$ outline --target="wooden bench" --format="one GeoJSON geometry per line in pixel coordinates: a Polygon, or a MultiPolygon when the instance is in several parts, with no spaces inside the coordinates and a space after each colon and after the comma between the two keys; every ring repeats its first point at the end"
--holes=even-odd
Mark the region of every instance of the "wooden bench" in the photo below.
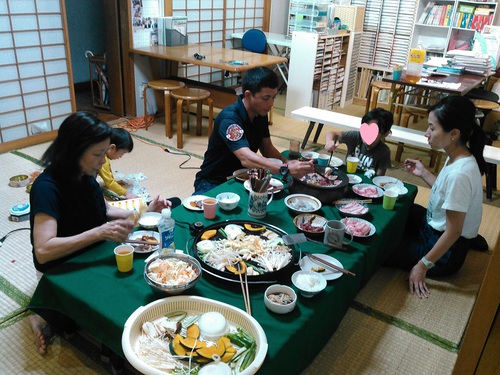
{"type": "MultiPolygon", "coordinates": [[[[346,129],[359,131],[361,124],[361,117],[348,115],[312,107],[306,106],[290,112],[293,118],[301,119],[309,122],[309,126],[302,144],[303,149],[306,145],[309,137],[317,122],[320,126],[315,136],[314,142],[316,142],[322,126],[327,125],[346,129]]],[[[391,133],[386,139],[391,141],[404,143],[413,146],[431,150],[424,132],[395,125],[391,127],[391,133]]],[[[487,163],[486,182],[486,197],[491,202],[493,189],[496,189],[496,166],[500,164],[500,148],[486,145],[484,150],[483,155],[487,163]]],[[[439,152],[438,159],[436,163],[435,172],[437,173],[440,162],[443,152],[439,152]]]]}

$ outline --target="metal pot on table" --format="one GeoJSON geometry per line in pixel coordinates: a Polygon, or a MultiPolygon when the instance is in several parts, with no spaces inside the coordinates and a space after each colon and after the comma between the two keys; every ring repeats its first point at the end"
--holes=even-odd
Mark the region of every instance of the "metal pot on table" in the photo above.
{"type": "MultiPolygon", "coordinates": [[[[323,204],[330,204],[334,201],[342,198],[347,193],[349,180],[345,173],[335,168],[334,168],[330,175],[336,175],[338,180],[342,181],[339,185],[331,186],[320,186],[312,185],[298,178],[294,178],[293,184],[289,188],[290,194],[307,194],[316,197],[323,204]]],[[[315,171],[325,175],[325,166],[314,165],[315,171]]]]}

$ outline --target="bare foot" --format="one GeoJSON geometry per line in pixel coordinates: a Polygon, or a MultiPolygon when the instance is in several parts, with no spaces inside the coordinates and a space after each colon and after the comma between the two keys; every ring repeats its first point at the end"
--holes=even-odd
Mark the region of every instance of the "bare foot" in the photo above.
{"type": "Polygon", "coordinates": [[[35,343],[37,347],[40,354],[46,354],[48,345],[49,345],[52,337],[52,331],[49,324],[41,317],[37,314],[29,316],[29,321],[34,334],[35,343]]]}

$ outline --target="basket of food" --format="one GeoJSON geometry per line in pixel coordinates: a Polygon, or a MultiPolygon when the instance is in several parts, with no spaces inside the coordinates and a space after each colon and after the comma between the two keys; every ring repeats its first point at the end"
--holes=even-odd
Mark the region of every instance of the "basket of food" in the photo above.
{"type": "Polygon", "coordinates": [[[157,375],[168,373],[202,373],[204,367],[218,365],[221,370],[207,373],[237,373],[243,375],[251,375],[256,373],[262,365],[267,354],[268,346],[266,335],[259,323],[251,316],[242,310],[227,304],[198,296],[175,296],[155,301],[134,311],[126,321],[122,337],[122,348],[126,358],[133,367],[142,373],[157,375]]]}

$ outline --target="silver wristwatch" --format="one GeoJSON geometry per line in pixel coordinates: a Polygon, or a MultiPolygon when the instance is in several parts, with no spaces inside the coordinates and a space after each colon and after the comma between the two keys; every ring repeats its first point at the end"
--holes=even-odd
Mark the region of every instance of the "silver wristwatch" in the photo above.
{"type": "Polygon", "coordinates": [[[427,269],[430,269],[434,267],[436,265],[433,262],[429,261],[425,258],[425,257],[424,255],[421,259],[422,263],[426,266],[427,269]]]}

